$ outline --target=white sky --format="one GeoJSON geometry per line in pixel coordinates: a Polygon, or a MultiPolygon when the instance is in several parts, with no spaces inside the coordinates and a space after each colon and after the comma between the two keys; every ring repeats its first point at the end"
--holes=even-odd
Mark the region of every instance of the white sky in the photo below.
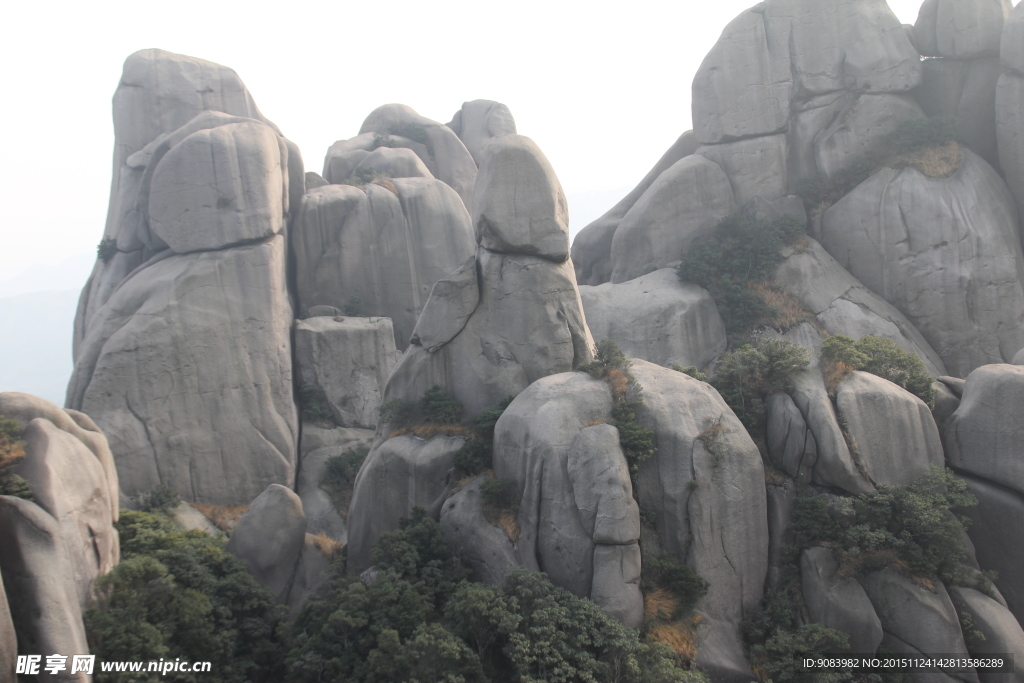
{"type": "MultiPolygon", "coordinates": [[[[264,114],[302,149],[307,169],[320,172],[325,149],[335,140],[355,136],[364,117],[379,104],[399,101],[444,124],[466,99],[487,98],[509,105],[520,133],[532,137],[549,158],[568,194],[632,188],[690,122],[690,86],[694,73],[728,21],[754,3],[750,0],[601,1],[573,2],[522,0],[499,2],[368,0],[222,2],[218,0],[91,2],[14,2],[4,10],[5,35],[0,45],[4,92],[0,123],[7,136],[0,171],[0,205],[5,209],[0,231],[0,282],[35,264],[52,264],[94,249],[102,234],[109,188],[113,138],[110,103],[125,57],[139,49],[156,47],[232,66],[240,75],[264,114]]],[[[920,0],[888,0],[895,13],[905,24],[915,21],[920,0]]],[[[571,221],[574,232],[584,225],[571,221]]]]}

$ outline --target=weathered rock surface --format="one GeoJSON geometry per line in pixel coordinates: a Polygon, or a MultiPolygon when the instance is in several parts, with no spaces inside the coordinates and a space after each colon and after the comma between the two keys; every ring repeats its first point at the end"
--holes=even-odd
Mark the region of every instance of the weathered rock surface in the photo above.
{"type": "Polygon", "coordinates": [[[967,59],[999,54],[1004,22],[1012,8],[1011,0],[926,0],[921,9],[913,30],[922,55],[967,59]]]}
{"type": "Polygon", "coordinates": [[[243,560],[256,580],[273,594],[279,603],[286,603],[298,560],[305,540],[306,522],[299,496],[284,486],[273,484],[254,500],[235,526],[226,549],[243,560]]]}
{"type": "Polygon", "coordinates": [[[1014,196],[1019,215],[1024,213],[1024,112],[1021,107],[1024,103],[1024,74],[1017,72],[1009,72],[1001,74],[997,82],[995,106],[996,110],[996,134],[1000,167],[1005,173],[1006,182],[1014,196]]]}
{"type": "MultiPolygon", "coordinates": [[[[1024,655],[1024,630],[1007,608],[985,594],[969,588],[950,585],[948,592],[958,612],[969,614],[975,629],[981,633],[985,640],[967,638],[967,646],[972,655],[976,655],[1012,653],[1016,664],[1024,655]]],[[[1024,674],[1018,666],[1015,674],[994,673],[981,670],[977,672],[981,683],[992,683],[1008,681],[1018,682],[1024,680],[1024,674]]]]}
{"type": "MultiPolygon", "coordinates": [[[[904,654],[933,653],[966,654],[967,650],[961,631],[957,613],[943,585],[935,581],[935,592],[930,591],[913,583],[893,570],[887,568],[869,574],[863,579],[862,584],[875,609],[885,634],[882,644],[889,652],[904,654]]],[[[973,669],[947,673],[961,680],[977,682],[977,676],[973,669]]]]}
{"type": "Polygon", "coordinates": [[[472,569],[472,580],[492,585],[499,585],[506,574],[520,564],[513,542],[505,532],[487,521],[484,515],[481,488],[487,477],[479,477],[446,500],[441,511],[440,521],[445,530],[447,538],[460,549],[462,556],[472,569]]]}
{"type": "Polygon", "coordinates": [[[1019,419],[1024,402],[1024,366],[1003,364],[983,366],[973,371],[968,377],[959,407],[952,417],[945,433],[946,456],[951,466],[957,469],[1024,494],[1024,426],[1019,419]]]}
{"type": "Polygon", "coordinates": [[[8,602],[2,580],[0,575],[0,683],[16,683],[15,665],[17,656],[17,638],[8,602]]]}
{"type": "Polygon", "coordinates": [[[414,507],[424,507],[436,520],[453,482],[451,473],[455,454],[464,444],[464,438],[439,436],[426,440],[410,435],[401,435],[386,440],[371,451],[356,478],[348,520],[348,566],[350,574],[357,575],[372,565],[371,550],[380,533],[397,529],[401,518],[408,516],[414,507]]]}
{"type": "Polygon", "coordinates": [[[432,174],[427,167],[413,151],[407,148],[380,147],[362,158],[353,170],[353,174],[361,169],[367,169],[382,174],[386,174],[392,178],[403,178],[416,177],[433,178],[432,174]]]}
{"type": "Polygon", "coordinates": [[[90,414],[110,440],[123,491],[131,496],[165,483],[189,501],[225,505],[246,504],[273,483],[289,483],[294,477],[297,424],[292,385],[290,326],[293,317],[285,286],[285,239],[279,235],[266,242],[220,251],[168,256],[139,270],[123,284],[98,314],[81,346],[68,391],[67,405],[90,414]]]}
{"type": "Polygon", "coordinates": [[[329,538],[341,544],[347,543],[347,524],[348,506],[340,509],[333,498],[321,485],[324,481],[327,460],[334,456],[339,456],[351,450],[359,451],[368,450],[375,434],[370,430],[341,428],[326,429],[304,421],[302,425],[302,436],[299,471],[296,486],[296,491],[301,500],[306,522],[306,533],[313,535],[324,534],[329,538]]]}
{"type": "Polygon", "coordinates": [[[855,653],[875,653],[883,638],[883,629],[875,610],[863,587],[854,578],[837,579],[839,564],[831,549],[816,547],[803,550],[800,563],[803,594],[811,621],[819,623],[847,634],[849,638],[849,651],[855,653]]]}
{"type": "Polygon", "coordinates": [[[817,448],[813,433],[809,429],[799,409],[788,394],[780,392],[769,397],[766,402],[767,424],[766,436],[769,458],[776,468],[786,473],[792,478],[807,482],[817,460],[817,448]]]}
{"type": "Polygon", "coordinates": [[[515,121],[508,107],[501,103],[489,100],[472,100],[464,103],[447,125],[458,136],[472,156],[478,167],[482,164],[482,153],[485,146],[493,138],[517,133],[515,121]]]}
{"type": "Polygon", "coordinates": [[[795,545],[795,536],[790,527],[796,495],[796,487],[793,481],[787,480],[780,485],[766,485],[769,538],[769,568],[766,588],[777,589],[781,588],[791,570],[789,555],[789,548],[795,545]]]}
{"type": "Polygon", "coordinates": [[[286,604],[294,617],[308,598],[317,593],[325,580],[331,576],[331,566],[332,556],[323,549],[314,535],[306,533],[304,539],[289,590],[286,604]]]}
{"type": "Polygon", "coordinates": [[[758,197],[768,200],[778,199],[787,194],[787,159],[788,153],[786,136],[780,134],[746,139],[735,142],[711,145],[702,145],[695,153],[713,161],[725,171],[731,183],[736,203],[742,206],[758,197]]]}
{"type": "Polygon", "coordinates": [[[611,283],[622,283],[677,262],[695,239],[710,234],[721,219],[735,211],[737,207],[729,178],[719,165],[700,155],[690,155],[677,162],[659,176],[628,211],[615,231],[611,246],[611,283]]]}
{"type": "Polygon", "coordinates": [[[183,529],[188,530],[197,530],[211,535],[221,537],[223,532],[207,517],[189,503],[183,501],[177,506],[167,511],[168,516],[183,529]]]}
{"type": "Polygon", "coordinates": [[[1017,352],[1011,362],[1011,364],[1016,365],[1024,365],[1024,349],[1020,349],[1022,350],[1017,352]]]}
{"type": "Polygon", "coordinates": [[[932,411],[933,416],[938,427],[940,435],[944,435],[948,426],[950,419],[958,408],[960,403],[959,397],[944,383],[937,381],[932,383],[932,387],[934,391],[934,403],[935,407],[932,411]]]}
{"type": "Polygon", "coordinates": [[[494,252],[534,255],[560,263],[569,258],[568,223],[568,206],[560,184],[550,164],[533,141],[526,137],[517,135],[505,135],[492,141],[484,148],[474,196],[473,224],[479,246],[494,252]]]}
{"type": "Polygon", "coordinates": [[[344,427],[375,428],[378,420],[378,411],[384,386],[398,358],[391,320],[386,318],[339,317],[314,317],[296,321],[294,335],[296,372],[300,386],[309,385],[323,389],[335,422],[344,427]]]}
{"type": "Polygon", "coordinates": [[[640,358],[662,366],[674,365],[706,367],[725,351],[727,343],[724,325],[713,300],[708,292],[696,285],[681,282],[674,269],[664,268],[623,283],[579,287],[588,326],[595,339],[612,339],[627,356],[640,358]]]}
{"type": "Polygon", "coordinates": [[[927,371],[935,377],[946,372],[943,362],[917,329],[892,305],[863,285],[844,268],[816,241],[808,237],[801,248],[786,248],[783,252],[786,258],[776,271],[774,281],[796,297],[809,310],[814,313],[819,324],[831,334],[844,334],[855,339],[868,335],[891,339],[907,351],[916,354],[923,362],[927,371]]]}
{"type": "Polygon", "coordinates": [[[996,144],[996,114],[995,109],[996,85],[1002,69],[997,59],[990,57],[971,60],[947,59],[931,59],[923,61],[923,83],[913,95],[928,117],[953,117],[957,119],[956,136],[991,165],[998,166],[999,162],[996,144]]]}
{"type": "Polygon", "coordinates": [[[930,468],[943,466],[943,450],[939,431],[928,407],[922,400],[888,380],[866,372],[854,371],[841,381],[836,388],[836,402],[840,418],[845,422],[849,436],[857,446],[859,458],[873,484],[889,486],[908,485],[929,472],[930,468]]]}
{"type": "Polygon", "coordinates": [[[900,170],[886,168],[874,175],[824,213],[821,244],[858,279],[903,312],[933,346],[950,372],[964,376],[979,365],[1008,361],[1024,344],[1024,258],[1016,225],[1017,213],[1012,198],[999,176],[978,156],[965,148],[960,168],[949,178],[929,178],[913,167],[900,170]]]}
{"type": "Polygon", "coordinates": [[[601,217],[581,230],[574,239],[572,247],[572,259],[575,265],[578,283],[589,285],[597,285],[609,281],[611,277],[611,247],[614,234],[621,220],[637,201],[664,171],[681,159],[694,153],[698,145],[693,131],[686,131],[676,141],[634,189],[601,217]]]}
{"type": "Polygon", "coordinates": [[[396,345],[404,350],[433,285],[454,270],[473,253],[474,239],[470,216],[456,193],[441,181],[425,178],[403,178],[392,181],[397,194],[374,183],[361,186],[331,185],[313,190],[305,195],[290,240],[295,257],[299,301],[305,306],[330,305],[343,309],[352,300],[359,299],[366,315],[391,317],[394,326],[396,345]]]}
{"type": "Polygon", "coordinates": [[[901,123],[926,117],[918,104],[909,96],[886,94],[865,94],[857,97],[841,110],[829,126],[814,138],[817,170],[830,178],[847,167],[859,156],[879,146],[885,137],[896,130],[901,123]]]}
{"type": "Polygon", "coordinates": [[[1019,3],[1009,14],[1004,21],[1003,31],[1000,41],[999,57],[1004,65],[1018,72],[1024,72],[1024,9],[1020,9],[1019,3]]]}

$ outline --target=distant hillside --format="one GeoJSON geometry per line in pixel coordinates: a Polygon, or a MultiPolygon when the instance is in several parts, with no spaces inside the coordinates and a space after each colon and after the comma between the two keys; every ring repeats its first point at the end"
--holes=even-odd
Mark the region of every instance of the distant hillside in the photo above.
{"type": "Polygon", "coordinates": [[[77,288],[66,290],[34,292],[0,299],[0,361],[0,391],[19,391],[33,394],[63,406],[66,386],[72,371],[71,344],[74,318],[79,294],[77,288]]]}

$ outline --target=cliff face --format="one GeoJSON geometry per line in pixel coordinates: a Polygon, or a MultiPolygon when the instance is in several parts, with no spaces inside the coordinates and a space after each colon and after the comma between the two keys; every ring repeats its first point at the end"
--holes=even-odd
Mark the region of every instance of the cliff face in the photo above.
{"type": "MultiPolygon", "coordinates": [[[[0,415],[18,420],[28,454],[16,471],[36,490],[36,502],[0,495],[0,653],[17,647],[85,648],[80,616],[96,578],[117,563],[117,502],[166,485],[196,506],[249,506],[227,546],[280,601],[296,610],[329,574],[323,543],[347,544],[347,570],[373,581],[373,544],[419,506],[442,523],[479,580],[497,584],[515,567],[544,572],[558,585],[671,645],[717,680],[750,680],[772,630],[758,627],[782,599],[796,611],[771,626],[786,635],[815,624],[848,636],[852,652],[1024,652],[1024,588],[1018,571],[1024,542],[1024,458],[1018,418],[1024,406],[1024,258],[1020,233],[1024,14],[1004,0],[926,0],[916,26],[902,26],[882,0],[766,0],[728,24],[693,80],[693,130],[683,133],[636,189],[569,243],[568,205],[554,169],[500,102],[466,101],[448,124],[428,120],[403,104],[373,110],[356,135],[329,147],[321,174],[305,172],[299,151],[258,109],[236,73],[216,64],[152,49],[129,56],[114,100],[115,150],[109,214],[97,263],[81,298],[75,324],[75,367],[64,410],[22,395],[0,394],[0,415]],[[949,466],[978,502],[947,566],[909,563],[900,548],[927,543],[868,514],[878,506],[934,495],[935,467],[949,466]],[[708,583],[692,610],[673,622],[658,611],[659,571],[681,564],[708,583]],[[759,263],[728,261],[765,240],[759,263]],[[709,273],[699,259],[716,259],[727,271],[709,273]]],[[[946,510],[927,523],[946,529],[946,510]]],[[[948,675],[978,681],[976,671],[948,675]]]]}

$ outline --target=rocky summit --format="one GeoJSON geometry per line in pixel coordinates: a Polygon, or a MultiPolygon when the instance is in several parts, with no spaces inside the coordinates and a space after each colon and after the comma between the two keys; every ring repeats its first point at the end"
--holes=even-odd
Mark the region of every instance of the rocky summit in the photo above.
{"type": "Polygon", "coordinates": [[[883,0],[764,0],[729,22],[692,80],[692,123],[631,193],[572,238],[567,201],[555,169],[504,103],[465,101],[446,125],[401,104],[379,106],[309,172],[296,145],[262,114],[240,77],[228,67],[155,49],[128,56],[113,102],[115,141],[108,219],[74,322],[74,368],[64,408],[23,393],[0,394],[0,680],[90,681],[89,673],[67,671],[15,679],[17,656],[94,653],[102,660],[181,658],[219,662],[215,681],[779,681],[792,679],[794,657],[818,653],[1015,655],[1015,674],[971,665],[905,673],[912,681],[1024,682],[1024,250],[1024,7],[1005,0],[925,0],[915,26],[901,24],[883,0]]]}

